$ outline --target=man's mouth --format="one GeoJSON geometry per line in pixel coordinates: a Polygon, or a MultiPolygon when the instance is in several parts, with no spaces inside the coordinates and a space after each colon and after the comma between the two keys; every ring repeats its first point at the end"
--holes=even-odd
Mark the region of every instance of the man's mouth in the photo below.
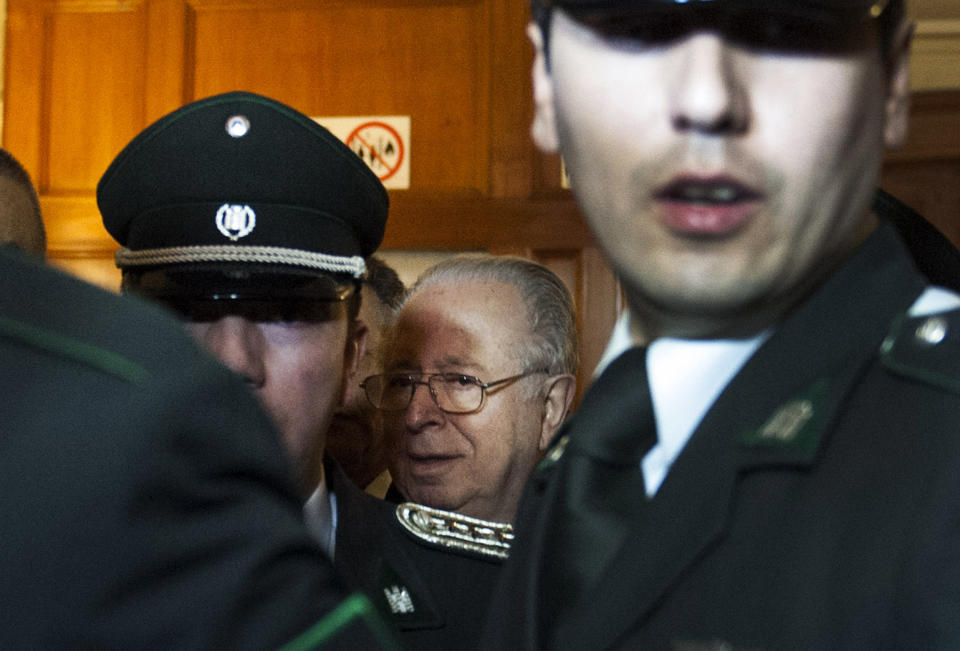
{"type": "Polygon", "coordinates": [[[670,230],[682,235],[702,237],[720,237],[729,235],[740,229],[757,209],[763,197],[761,193],[738,181],[724,177],[705,179],[682,177],[669,182],[654,193],[654,199],[660,204],[663,223],[670,230]]]}

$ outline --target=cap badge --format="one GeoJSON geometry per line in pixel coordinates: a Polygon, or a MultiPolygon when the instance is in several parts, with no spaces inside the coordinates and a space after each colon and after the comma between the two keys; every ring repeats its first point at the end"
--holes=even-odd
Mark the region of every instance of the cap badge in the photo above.
{"type": "Polygon", "coordinates": [[[220,232],[234,242],[249,234],[254,230],[256,223],[256,214],[249,205],[224,204],[217,210],[216,219],[217,228],[220,232]]]}
{"type": "Polygon", "coordinates": [[[240,138],[246,135],[250,128],[250,122],[244,115],[233,115],[228,118],[225,125],[226,132],[233,138],[240,138]]]}

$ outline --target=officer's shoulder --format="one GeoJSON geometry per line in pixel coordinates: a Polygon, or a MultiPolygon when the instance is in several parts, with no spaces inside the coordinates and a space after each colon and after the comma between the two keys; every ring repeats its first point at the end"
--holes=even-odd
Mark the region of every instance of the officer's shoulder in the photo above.
{"type": "Polygon", "coordinates": [[[514,537],[512,524],[484,520],[457,513],[410,502],[405,502],[397,505],[394,510],[394,517],[397,524],[407,535],[418,543],[442,553],[450,553],[474,559],[499,563],[507,558],[514,537]]]}
{"type": "Polygon", "coordinates": [[[161,310],[137,300],[118,296],[39,263],[6,255],[0,262],[5,281],[0,297],[0,311],[4,318],[3,338],[9,342],[29,347],[53,360],[111,375],[135,384],[163,367],[171,352],[196,354],[178,324],[161,310]]]}
{"type": "Polygon", "coordinates": [[[918,316],[902,315],[894,320],[880,348],[880,360],[887,371],[910,381],[931,386],[960,396],[960,308],[953,310],[918,316]]]}

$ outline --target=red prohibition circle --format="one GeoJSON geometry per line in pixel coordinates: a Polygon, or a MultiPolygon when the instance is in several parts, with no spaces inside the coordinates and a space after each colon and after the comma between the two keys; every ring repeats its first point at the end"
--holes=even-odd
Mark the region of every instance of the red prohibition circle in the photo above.
{"type": "Polygon", "coordinates": [[[358,140],[363,147],[370,151],[372,157],[376,157],[387,170],[387,174],[377,175],[382,182],[393,176],[400,168],[403,162],[405,153],[403,141],[397,131],[388,124],[380,121],[370,121],[362,124],[355,128],[349,135],[346,140],[347,146],[351,146],[354,141],[358,140]],[[391,168],[386,161],[381,158],[379,154],[360,134],[362,130],[367,129],[372,127],[381,128],[396,140],[398,153],[396,164],[391,168]]]}

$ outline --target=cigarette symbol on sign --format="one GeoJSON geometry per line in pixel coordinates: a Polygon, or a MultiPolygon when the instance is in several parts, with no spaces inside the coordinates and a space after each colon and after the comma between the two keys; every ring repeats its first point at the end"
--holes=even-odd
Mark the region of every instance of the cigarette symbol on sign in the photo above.
{"type": "Polygon", "coordinates": [[[372,121],[360,125],[346,138],[346,143],[368,166],[378,177],[381,181],[385,181],[394,175],[400,168],[404,158],[404,144],[398,132],[392,127],[384,122],[372,121]]]}

